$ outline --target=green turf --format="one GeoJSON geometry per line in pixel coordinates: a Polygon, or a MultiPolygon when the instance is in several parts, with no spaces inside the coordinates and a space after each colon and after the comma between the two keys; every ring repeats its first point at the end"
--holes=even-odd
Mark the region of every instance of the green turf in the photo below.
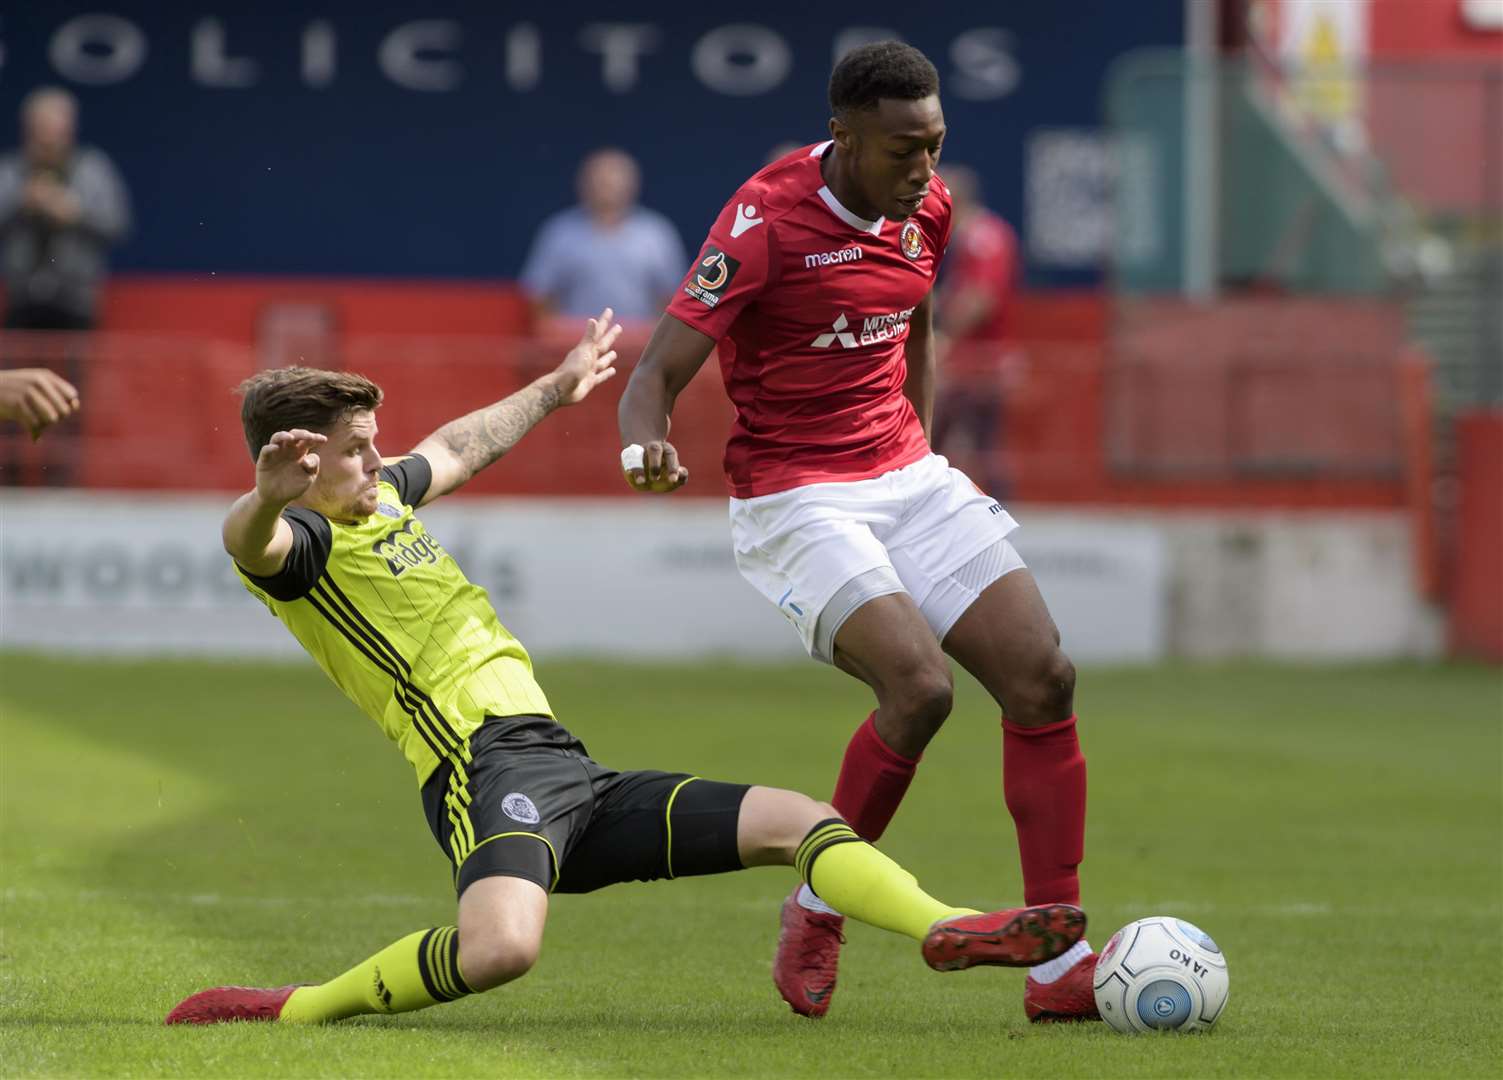
{"type": "MultiPolygon", "coordinates": [[[[1210,1037],[1118,1037],[1102,1027],[1032,1028],[1022,1019],[1020,973],[985,969],[943,976],[925,969],[912,942],[854,927],[831,1017],[817,1024],[790,1015],[769,983],[777,909],[792,872],[771,870],[556,898],[541,965],[518,985],[430,1011],[312,1030],[243,1025],[204,1030],[162,1029],[159,1019],[181,995],[221,981],[272,984],[326,977],[413,929],[453,921],[446,864],[424,828],[410,771],[391,747],[309,666],[78,662],[0,656],[0,1075],[708,1076],[1451,1076],[1496,1074],[1500,1061],[1500,920],[1503,916],[1503,675],[1481,668],[1244,666],[1084,672],[1078,699],[1092,771],[1086,895],[1098,945],[1121,923],[1151,913],[1181,914],[1212,932],[1230,958],[1231,1002],[1210,1037]]],[[[845,737],[867,708],[862,689],[825,668],[542,664],[539,673],[561,715],[609,765],[659,767],[828,792],[845,737]]],[[[1012,828],[1001,806],[994,711],[964,679],[950,726],[932,748],[884,847],[944,899],[980,907],[1015,901],[1020,891],[1012,828]]]]}

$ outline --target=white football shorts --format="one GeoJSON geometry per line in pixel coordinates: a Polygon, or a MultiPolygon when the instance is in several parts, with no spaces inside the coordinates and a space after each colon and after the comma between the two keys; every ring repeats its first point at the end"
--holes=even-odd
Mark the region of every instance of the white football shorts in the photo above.
{"type": "Polygon", "coordinates": [[[847,617],[870,599],[899,592],[910,594],[940,641],[987,586],[1025,563],[1006,538],[1018,525],[1001,506],[940,455],[930,454],[917,462],[868,480],[811,484],[764,496],[729,500],[734,555],[742,575],[789,619],[812,657],[833,664],[834,637],[847,617]]]}

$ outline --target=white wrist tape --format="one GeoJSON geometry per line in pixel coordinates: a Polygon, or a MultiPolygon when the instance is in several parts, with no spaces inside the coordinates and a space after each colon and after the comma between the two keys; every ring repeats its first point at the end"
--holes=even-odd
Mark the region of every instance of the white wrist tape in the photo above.
{"type": "Polygon", "coordinates": [[[639,444],[632,444],[622,449],[620,457],[623,471],[628,471],[644,468],[645,448],[639,444]]]}

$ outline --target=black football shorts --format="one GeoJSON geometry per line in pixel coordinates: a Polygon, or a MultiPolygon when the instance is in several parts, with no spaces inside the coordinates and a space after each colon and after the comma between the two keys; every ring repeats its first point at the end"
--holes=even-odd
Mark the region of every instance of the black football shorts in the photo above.
{"type": "Polygon", "coordinates": [[[687,774],[652,771],[615,772],[594,761],[567,731],[546,717],[489,718],[469,739],[469,760],[447,760],[424,782],[422,800],[431,831],[452,862],[457,895],[478,879],[499,875],[525,878],[551,892],[584,893],[615,883],[719,873],[743,868],[737,850],[737,821],[748,786],[705,780],[687,774]]]}

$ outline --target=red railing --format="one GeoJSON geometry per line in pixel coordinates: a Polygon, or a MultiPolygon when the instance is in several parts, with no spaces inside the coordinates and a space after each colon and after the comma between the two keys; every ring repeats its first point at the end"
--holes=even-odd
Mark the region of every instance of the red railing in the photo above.
{"type": "MultiPolygon", "coordinates": [[[[939,410],[940,450],[1002,497],[1031,502],[1209,506],[1406,507],[1427,484],[1425,362],[1411,354],[1365,347],[1345,351],[1231,348],[1194,333],[1124,340],[1114,353],[1094,344],[1018,343],[944,378],[939,410]]],[[[86,487],[229,491],[247,487],[252,477],[233,387],[256,370],[262,353],[245,343],[181,335],[103,334],[90,336],[6,334],[0,337],[0,366],[53,366],[78,383],[85,404],[80,415],[34,443],[12,425],[0,431],[0,475],[7,484],[54,484],[86,487]]],[[[378,444],[388,455],[403,452],[445,421],[508,394],[556,364],[571,343],[567,337],[345,335],[320,362],[362,372],[385,387],[378,444]]],[[[469,491],[485,494],[622,496],[615,411],[621,388],[645,341],[640,330],[621,339],[618,378],[583,403],[546,420],[501,464],[478,477],[469,491]]],[[[671,436],[695,475],[684,496],[723,496],[719,463],[732,415],[713,357],[679,400],[671,436]]]]}

